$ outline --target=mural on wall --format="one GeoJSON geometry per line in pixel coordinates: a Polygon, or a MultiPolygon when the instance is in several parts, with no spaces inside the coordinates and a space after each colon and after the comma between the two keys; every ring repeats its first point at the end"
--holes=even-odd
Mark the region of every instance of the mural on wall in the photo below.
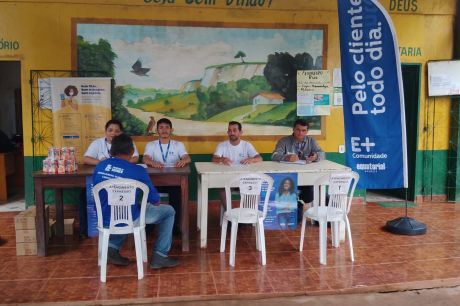
{"type": "MultiPolygon", "coordinates": [[[[150,135],[156,133],[148,124],[162,117],[168,117],[173,121],[174,133],[179,136],[215,136],[224,135],[228,121],[235,120],[243,123],[245,135],[286,135],[292,131],[291,126],[296,117],[296,70],[323,69],[323,58],[325,51],[326,30],[324,26],[299,26],[281,29],[255,28],[253,24],[244,29],[240,24],[227,27],[191,24],[151,25],[103,24],[85,22],[75,23],[77,50],[77,69],[85,71],[107,71],[115,80],[112,108],[113,117],[122,121],[130,135],[150,135]]],[[[310,134],[321,135],[321,117],[304,117],[311,123],[310,134]]]]}

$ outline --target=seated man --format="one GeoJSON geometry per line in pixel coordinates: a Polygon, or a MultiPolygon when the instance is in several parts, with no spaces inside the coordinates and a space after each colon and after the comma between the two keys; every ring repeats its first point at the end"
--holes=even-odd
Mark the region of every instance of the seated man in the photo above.
{"type": "MultiPolygon", "coordinates": [[[[140,181],[149,187],[148,201],[146,209],[146,214],[145,218],[146,224],[158,224],[158,233],[156,241],[154,245],[152,260],[149,266],[153,269],[178,266],[178,260],[168,257],[172,242],[172,230],[175,212],[171,206],[167,205],[153,205],[159,201],[159,196],[146,171],[143,167],[130,163],[134,150],[133,141],[128,135],[122,134],[113,138],[110,151],[111,157],[100,162],[96,165],[93,175],[93,180],[94,184],[113,178],[128,178],[140,181]]],[[[122,257],[119,252],[127,235],[111,235],[109,240],[108,261],[116,265],[122,265],[124,266],[129,264],[128,258],[122,257]]],[[[109,226],[110,222],[110,206],[108,205],[106,193],[101,193],[101,201],[104,226],[109,226]]],[[[134,220],[138,218],[140,213],[140,207],[136,204],[132,206],[132,215],[134,220]]]]}
{"type": "MultiPolygon", "coordinates": [[[[277,143],[274,151],[272,155],[272,161],[289,161],[294,162],[300,160],[306,160],[307,162],[313,162],[325,159],[325,154],[317,143],[315,139],[307,135],[309,126],[307,122],[303,119],[298,119],[294,122],[292,135],[281,138],[277,143]]],[[[298,188],[301,192],[300,197],[305,203],[309,203],[313,201],[313,186],[299,186],[298,188]]],[[[299,216],[302,212],[304,207],[299,207],[299,216]]]]}
{"type": "MultiPolygon", "coordinates": [[[[253,145],[246,141],[240,139],[241,134],[242,136],[242,127],[241,123],[232,120],[228,125],[227,133],[229,140],[219,143],[214,154],[213,153],[212,162],[226,165],[239,164],[248,164],[262,161],[262,157],[255,149],[253,145]]],[[[221,189],[219,192],[221,203],[226,209],[225,193],[225,189],[221,189]]]]}
{"type": "MultiPolygon", "coordinates": [[[[157,133],[160,139],[147,143],[143,157],[143,161],[147,166],[156,168],[173,167],[181,168],[189,164],[191,161],[190,157],[187,152],[183,143],[172,139],[172,134],[173,130],[172,123],[168,118],[162,118],[157,121],[157,133]]],[[[177,217],[174,226],[174,232],[180,232],[177,220],[181,220],[181,189],[177,186],[161,186],[157,188],[159,192],[163,192],[168,193],[170,203],[175,209],[177,217]]]]}

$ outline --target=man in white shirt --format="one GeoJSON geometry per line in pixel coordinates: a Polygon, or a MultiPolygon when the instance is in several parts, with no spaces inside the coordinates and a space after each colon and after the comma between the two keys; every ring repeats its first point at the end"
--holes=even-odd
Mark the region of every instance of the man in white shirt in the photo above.
{"type": "Polygon", "coordinates": [[[262,157],[260,155],[250,143],[241,139],[242,131],[242,127],[241,123],[235,121],[231,121],[228,125],[227,133],[229,140],[219,143],[213,155],[212,162],[228,165],[237,164],[248,164],[262,161],[262,157]]]}
{"type": "MultiPolygon", "coordinates": [[[[213,155],[212,160],[215,163],[227,165],[246,164],[254,163],[262,161],[262,157],[255,149],[253,145],[246,141],[241,140],[242,130],[242,124],[236,121],[231,121],[228,125],[227,133],[229,140],[219,143],[213,155]]],[[[221,205],[226,209],[226,204],[225,189],[219,189],[219,196],[221,201],[221,205]]]]}
{"type": "MultiPolygon", "coordinates": [[[[183,143],[171,139],[171,135],[173,131],[172,122],[166,118],[162,118],[157,121],[157,133],[160,139],[147,143],[143,157],[143,161],[147,166],[156,168],[173,167],[184,167],[191,162],[190,156],[188,154],[183,143]]],[[[174,186],[159,186],[156,190],[169,194],[169,202],[175,209],[177,217],[175,220],[174,232],[178,232],[177,220],[181,220],[180,216],[181,198],[181,194],[180,187],[174,186]]]]}

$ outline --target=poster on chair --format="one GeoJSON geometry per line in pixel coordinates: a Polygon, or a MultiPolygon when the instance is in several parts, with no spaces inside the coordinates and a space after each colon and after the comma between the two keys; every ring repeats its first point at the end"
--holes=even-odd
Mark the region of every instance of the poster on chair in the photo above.
{"type": "MultiPolygon", "coordinates": [[[[295,230],[297,226],[297,173],[267,173],[274,181],[273,188],[270,195],[267,212],[267,215],[264,221],[264,228],[267,230],[295,230]]],[[[260,209],[263,208],[264,201],[267,190],[263,188],[261,196],[260,209]]]]}

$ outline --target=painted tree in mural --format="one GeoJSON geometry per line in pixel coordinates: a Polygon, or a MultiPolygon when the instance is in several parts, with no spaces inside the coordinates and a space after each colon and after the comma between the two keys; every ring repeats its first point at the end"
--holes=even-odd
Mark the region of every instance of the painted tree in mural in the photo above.
{"type": "MultiPolygon", "coordinates": [[[[114,78],[115,72],[114,60],[117,56],[112,50],[110,43],[104,39],[100,39],[97,44],[86,42],[82,36],[78,36],[78,53],[77,62],[79,71],[101,71],[106,72],[108,76],[114,78]]],[[[130,135],[142,135],[146,128],[146,124],[134,116],[130,114],[122,103],[124,95],[124,88],[116,85],[114,80],[113,85],[111,101],[112,105],[112,118],[116,119],[121,121],[124,127],[125,132],[130,135]]]]}
{"type": "Polygon", "coordinates": [[[297,70],[308,70],[315,69],[312,56],[307,53],[298,54],[294,57],[287,52],[281,53],[276,52],[275,54],[270,54],[268,57],[267,63],[264,69],[264,75],[271,86],[273,91],[280,94],[289,101],[296,101],[297,83],[297,70]]]}
{"type": "Polygon", "coordinates": [[[236,55],[234,57],[235,59],[240,58],[243,64],[244,62],[245,64],[244,57],[246,57],[246,54],[242,51],[240,51],[242,50],[238,51],[236,55]]]}
{"type": "MultiPolygon", "coordinates": [[[[287,52],[276,52],[268,56],[267,63],[264,69],[264,75],[271,87],[271,90],[280,94],[288,101],[297,101],[297,70],[303,70],[322,69],[317,65],[322,65],[322,60],[318,57],[315,64],[313,58],[309,53],[306,52],[293,56],[287,52]]],[[[276,125],[290,125],[297,118],[296,109],[293,109],[285,118],[272,122],[276,125]]],[[[308,119],[311,125],[315,127],[320,125],[320,116],[315,116],[308,119]]]]}

